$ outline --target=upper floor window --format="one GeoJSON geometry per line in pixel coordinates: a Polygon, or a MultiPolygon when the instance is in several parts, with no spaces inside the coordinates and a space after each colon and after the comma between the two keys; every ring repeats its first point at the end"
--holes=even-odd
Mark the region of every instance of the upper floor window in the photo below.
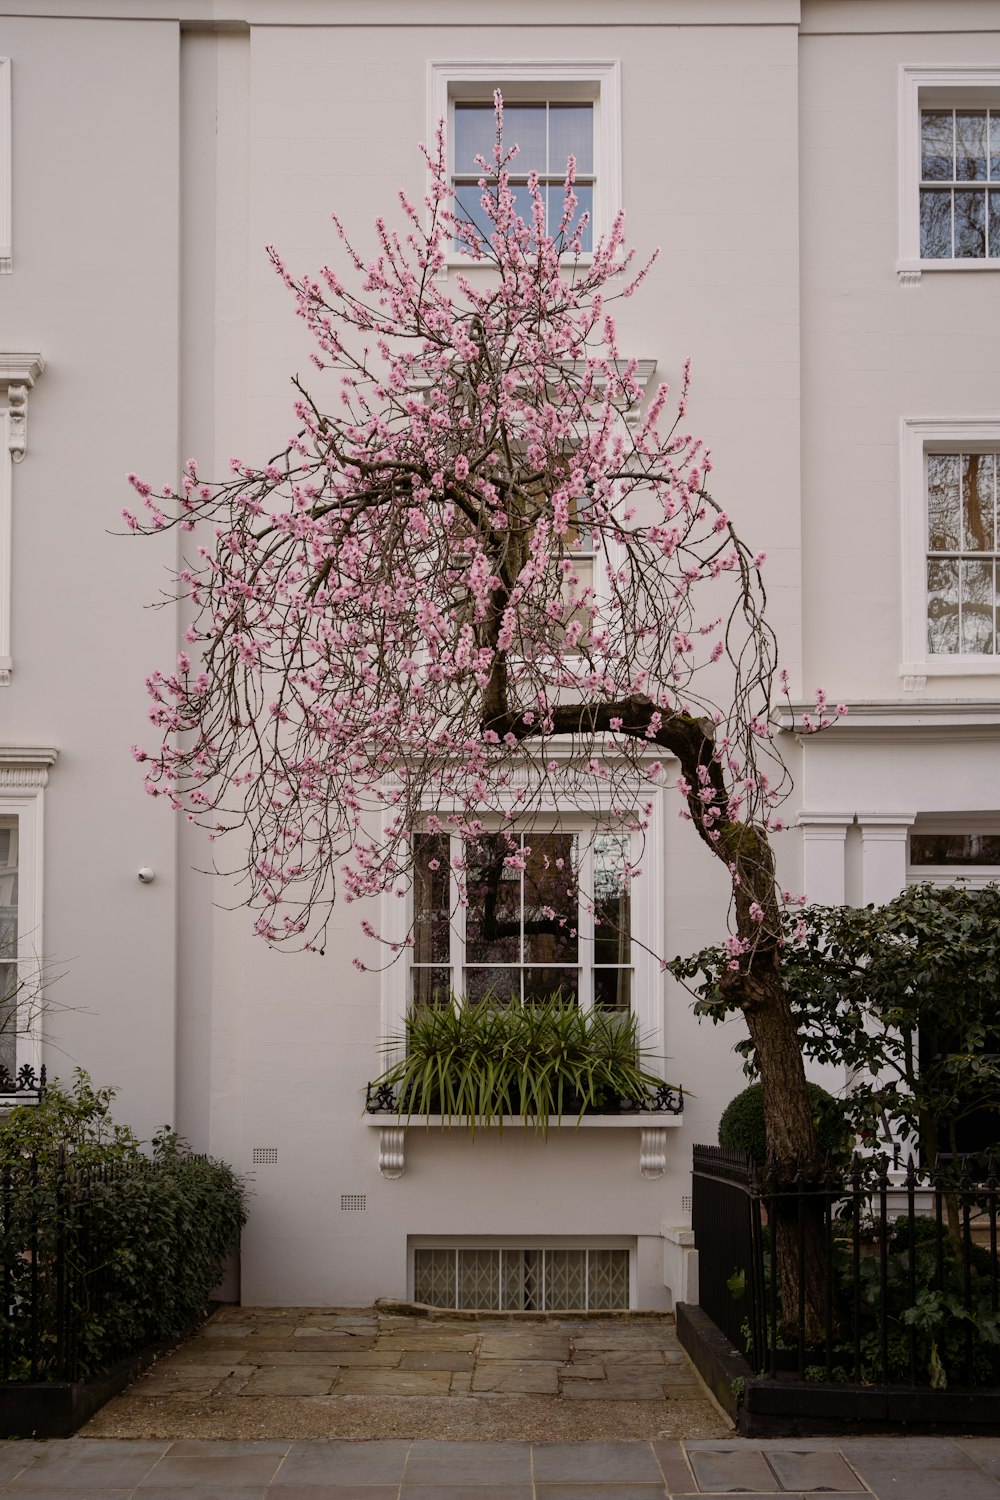
{"type": "Polygon", "coordinates": [[[18,821],[16,817],[0,816],[0,1071],[13,1076],[17,1068],[18,994],[20,988],[18,930],[18,821]]]}
{"type": "MultiPolygon", "coordinates": [[[[536,172],[546,211],[546,234],[557,236],[564,212],[565,180],[569,156],[574,157],[576,169],[575,192],[577,206],[575,218],[566,228],[571,235],[584,214],[588,217],[580,237],[584,253],[593,249],[593,209],[596,178],[594,166],[594,102],[587,100],[574,101],[549,100],[504,104],[504,141],[507,148],[517,144],[518,153],[509,170],[517,214],[530,224],[534,207],[528,184],[529,173],[536,172]]],[[[453,180],[457,209],[485,238],[491,229],[482,209],[481,168],[476,165],[477,156],[491,162],[496,136],[494,106],[490,103],[458,99],[454,103],[453,152],[453,180]]]]}
{"type": "MultiPolygon", "coordinates": [[[[617,62],[553,62],[489,63],[477,62],[431,63],[430,74],[428,139],[433,139],[438,120],[445,119],[449,146],[449,169],[459,210],[480,227],[483,219],[479,181],[483,174],[474,161],[478,154],[491,161],[496,137],[492,95],[498,88],[504,97],[505,145],[517,144],[520,151],[511,168],[511,183],[518,211],[529,223],[532,211],[526,177],[536,171],[545,203],[547,233],[556,234],[561,219],[567,160],[571,154],[576,161],[577,218],[586,211],[590,219],[582,237],[583,255],[588,255],[601,235],[609,228],[621,206],[621,169],[619,67],[617,62]]],[[[456,247],[456,260],[464,259],[456,247]]]]}
{"type": "Polygon", "coordinates": [[[905,419],[902,424],[901,481],[904,551],[903,596],[903,659],[901,670],[903,676],[1000,674],[1000,419],[959,418],[944,421],[905,419]]]}
{"type": "Polygon", "coordinates": [[[900,106],[900,247],[899,274],[904,283],[918,283],[922,271],[948,269],[966,270],[1000,267],[1000,68],[961,67],[942,69],[903,67],[901,71],[900,106]]]}

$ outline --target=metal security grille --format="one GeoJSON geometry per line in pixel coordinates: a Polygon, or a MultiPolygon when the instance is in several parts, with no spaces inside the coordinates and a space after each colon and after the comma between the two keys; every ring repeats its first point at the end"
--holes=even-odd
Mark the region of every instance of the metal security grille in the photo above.
{"type": "Polygon", "coordinates": [[[616,1311],[629,1309],[629,1251],[625,1248],[551,1248],[445,1247],[414,1249],[414,1300],[427,1305],[465,1310],[528,1311],[616,1311]]]}
{"type": "Polygon", "coordinates": [[[342,1211],[366,1211],[366,1194],[342,1194],[340,1200],[340,1206],[342,1211]]]}
{"type": "Polygon", "coordinates": [[[258,1147],[253,1149],[252,1156],[252,1161],[253,1165],[276,1165],[278,1161],[278,1148],[264,1148],[258,1147]]]}

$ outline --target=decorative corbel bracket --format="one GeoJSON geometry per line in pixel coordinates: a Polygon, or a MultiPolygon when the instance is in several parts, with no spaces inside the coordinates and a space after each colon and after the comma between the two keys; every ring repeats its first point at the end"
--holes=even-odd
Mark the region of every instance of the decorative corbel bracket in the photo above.
{"type": "Polygon", "coordinates": [[[641,1129],[640,1140],[639,1165],[640,1175],[647,1180],[656,1180],[664,1175],[667,1163],[666,1152],[667,1133],[664,1127],[645,1127],[641,1129]]]}
{"type": "Polygon", "coordinates": [[[28,392],[46,366],[41,353],[0,351],[0,399],[5,393],[9,414],[9,430],[8,445],[13,462],[20,462],[24,458],[27,445],[27,404],[28,392]]]}
{"type": "Polygon", "coordinates": [[[402,1176],[405,1170],[405,1144],[406,1130],[405,1126],[383,1126],[379,1130],[379,1149],[378,1164],[381,1175],[390,1180],[395,1180],[402,1176]]]}

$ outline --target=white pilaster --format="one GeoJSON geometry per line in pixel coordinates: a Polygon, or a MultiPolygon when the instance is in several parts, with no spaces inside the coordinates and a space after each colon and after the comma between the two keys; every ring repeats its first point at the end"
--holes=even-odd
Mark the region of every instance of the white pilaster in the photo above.
{"type": "Polygon", "coordinates": [[[796,821],[802,829],[803,849],[803,887],[810,904],[833,905],[844,904],[846,887],[845,858],[847,829],[853,822],[853,813],[801,811],[796,821]]]}
{"type": "Polygon", "coordinates": [[[915,818],[915,813],[901,813],[887,814],[857,814],[862,836],[862,896],[864,904],[884,905],[902,891],[906,884],[908,832],[915,818]]]}

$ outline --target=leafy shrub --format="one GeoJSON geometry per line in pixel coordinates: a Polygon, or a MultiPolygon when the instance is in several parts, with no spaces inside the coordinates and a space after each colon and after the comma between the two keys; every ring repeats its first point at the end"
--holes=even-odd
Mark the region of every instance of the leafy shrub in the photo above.
{"type": "Polygon", "coordinates": [[[78,1072],[69,1091],[52,1085],[38,1106],[18,1106],[0,1124],[0,1160],[4,1211],[0,1225],[0,1273],[12,1292],[7,1307],[0,1307],[0,1342],[11,1342],[11,1378],[35,1378],[89,1377],[140,1348],[180,1337],[203,1315],[226,1253],[237,1241],[246,1217],[244,1187],[228,1165],[191,1154],[175,1134],[165,1131],[153,1139],[148,1155],[131,1132],[109,1119],[114,1090],[95,1090],[86,1075],[78,1072]],[[66,1306],[61,1324],[57,1315],[60,1297],[66,1306]],[[34,1296],[35,1318],[27,1315],[34,1296]]]}
{"type": "Polygon", "coordinates": [[[536,1005],[459,1004],[455,999],[442,1006],[419,1006],[408,1017],[404,1036],[386,1045],[391,1048],[405,1041],[406,1057],[386,1069],[375,1082],[395,1090],[401,1113],[466,1118],[472,1128],[516,1115],[544,1130],[550,1117],[620,1107],[642,1108],[650,1092],[663,1081],[646,1070],[635,1017],[615,1012],[584,1012],[556,996],[536,1005]]]}
{"type": "MultiPolygon", "coordinates": [[[[718,1139],[721,1146],[745,1150],[760,1167],[766,1163],[767,1149],[765,1130],[763,1084],[757,1083],[748,1087],[735,1097],[725,1109],[719,1123],[718,1139]]],[[[848,1153],[851,1142],[851,1132],[842,1103],[816,1083],[808,1082],[807,1088],[820,1154],[834,1162],[842,1161],[848,1153]]]]}

